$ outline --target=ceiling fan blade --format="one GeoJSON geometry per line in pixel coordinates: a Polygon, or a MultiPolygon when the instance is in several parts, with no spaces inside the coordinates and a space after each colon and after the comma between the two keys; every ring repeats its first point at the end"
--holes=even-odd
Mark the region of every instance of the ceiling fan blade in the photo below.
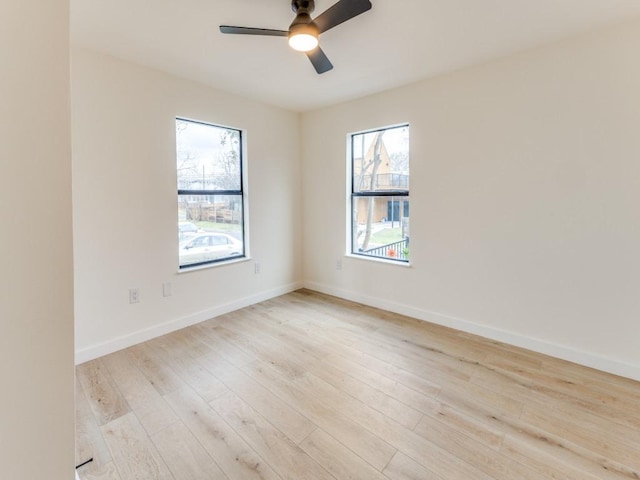
{"type": "Polygon", "coordinates": [[[252,35],[275,36],[284,37],[288,36],[288,31],[268,29],[247,27],[221,25],[220,28],[221,33],[228,34],[239,34],[252,35]]]}
{"type": "Polygon", "coordinates": [[[370,0],[340,0],[335,4],[317,17],[313,21],[319,29],[320,34],[334,27],[371,9],[372,7],[370,0]]]}
{"type": "Polygon", "coordinates": [[[321,49],[320,47],[316,47],[316,48],[306,53],[306,54],[313,65],[317,73],[322,74],[334,68],[332,64],[326,55],[321,49]]]}

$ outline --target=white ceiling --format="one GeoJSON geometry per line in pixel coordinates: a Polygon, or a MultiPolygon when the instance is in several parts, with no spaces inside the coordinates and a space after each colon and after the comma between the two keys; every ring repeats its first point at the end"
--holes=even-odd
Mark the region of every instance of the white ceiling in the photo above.
{"type": "MultiPolygon", "coordinates": [[[[334,70],[318,76],[305,55],[290,49],[285,38],[221,34],[218,28],[220,24],[280,29],[286,30],[294,17],[289,0],[71,0],[71,35],[73,44],[99,51],[203,83],[212,87],[296,111],[306,111],[388,89],[578,34],[582,32],[640,16],[640,0],[372,0],[373,8],[366,13],[321,35],[321,46],[334,65],[334,70]]],[[[316,0],[315,17],[338,0],[316,0]]]]}

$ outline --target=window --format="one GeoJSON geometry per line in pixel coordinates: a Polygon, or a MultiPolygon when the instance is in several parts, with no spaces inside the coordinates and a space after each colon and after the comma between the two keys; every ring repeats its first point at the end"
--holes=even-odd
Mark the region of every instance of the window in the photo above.
{"type": "Polygon", "coordinates": [[[409,125],[403,125],[352,134],[350,138],[351,187],[350,191],[351,215],[350,243],[352,254],[403,262],[409,262],[409,125]]]}
{"type": "Polygon", "coordinates": [[[244,226],[244,217],[242,131],[179,118],[176,121],[177,164],[179,265],[181,269],[245,257],[244,226]]]}

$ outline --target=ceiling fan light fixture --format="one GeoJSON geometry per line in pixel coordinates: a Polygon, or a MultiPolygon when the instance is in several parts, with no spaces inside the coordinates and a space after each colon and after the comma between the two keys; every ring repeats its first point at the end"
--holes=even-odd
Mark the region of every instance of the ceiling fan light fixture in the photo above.
{"type": "Polygon", "coordinates": [[[318,38],[310,34],[301,33],[289,37],[289,45],[295,50],[302,52],[307,52],[312,50],[318,46],[318,38]]]}
{"type": "Polygon", "coordinates": [[[297,23],[299,24],[294,24],[290,27],[288,39],[289,45],[295,50],[303,52],[307,52],[315,49],[318,45],[318,37],[319,33],[317,27],[312,23],[297,23]]]}

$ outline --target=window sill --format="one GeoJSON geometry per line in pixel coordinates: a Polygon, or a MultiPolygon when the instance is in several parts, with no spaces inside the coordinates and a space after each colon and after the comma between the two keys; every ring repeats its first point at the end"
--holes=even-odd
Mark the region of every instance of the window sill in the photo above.
{"type": "Polygon", "coordinates": [[[177,273],[180,274],[188,273],[196,271],[204,270],[212,268],[216,268],[230,265],[235,264],[246,262],[251,260],[251,258],[247,256],[243,256],[241,257],[235,258],[218,262],[214,262],[195,266],[191,267],[189,265],[179,269],[177,273]]]}
{"type": "Polygon", "coordinates": [[[402,261],[386,259],[385,258],[369,256],[350,253],[346,253],[344,257],[351,258],[366,261],[398,266],[406,268],[410,268],[412,266],[410,262],[406,262],[402,261]]]}

